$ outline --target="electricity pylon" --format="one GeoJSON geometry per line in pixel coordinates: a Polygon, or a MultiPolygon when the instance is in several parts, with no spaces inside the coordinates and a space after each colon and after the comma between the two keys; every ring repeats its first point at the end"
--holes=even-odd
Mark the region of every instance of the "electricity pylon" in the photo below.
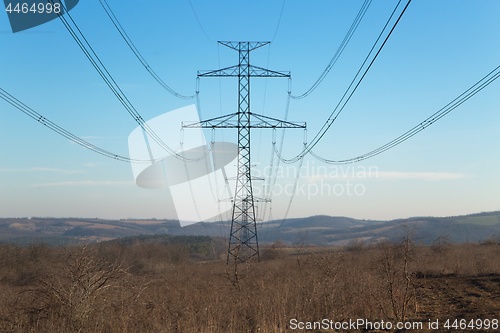
{"type": "Polygon", "coordinates": [[[231,261],[247,261],[254,257],[259,258],[259,251],[256,222],[255,204],[252,187],[250,137],[251,128],[306,128],[306,123],[293,123],[253,113],[250,110],[250,77],[266,77],[289,78],[291,73],[275,71],[250,65],[250,52],[265,45],[270,42],[219,42],[220,44],[239,52],[239,61],[238,65],[211,71],[198,71],[198,77],[237,77],[239,82],[238,89],[238,112],[190,124],[183,124],[183,128],[238,128],[238,159],[235,192],[233,202],[231,228],[228,249],[227,264],[231,261]]]}

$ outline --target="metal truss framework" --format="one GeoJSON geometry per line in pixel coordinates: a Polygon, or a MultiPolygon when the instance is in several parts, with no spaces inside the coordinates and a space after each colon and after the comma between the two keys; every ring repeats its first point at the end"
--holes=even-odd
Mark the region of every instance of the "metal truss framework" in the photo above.
{"type": "Polygon", "coordinates": [[[265,45],[270,42],[219,42],[220,44],[239,52],[239,61],[238,65],[211,71],[198,71],[198,77],[238,77],[238,112],[201,121],[196,123],[183,123],[183,128],[238,128],[238,159],[235,192],[233,202],[231,228],[228,249],[227,264],[231,261],[246,261],[255,257],[259,259],[259,251],[256,222],[255,203],[264,199],[254,198],[252,187],[251,164],[250,135],[252,128],[306,128],[306,123],[294,123],[252,113],[250,109],[250,77],[257,77],[286,78],[290,77],[290,72],[281,72],[250,65],[250,52],[265,45]]]}

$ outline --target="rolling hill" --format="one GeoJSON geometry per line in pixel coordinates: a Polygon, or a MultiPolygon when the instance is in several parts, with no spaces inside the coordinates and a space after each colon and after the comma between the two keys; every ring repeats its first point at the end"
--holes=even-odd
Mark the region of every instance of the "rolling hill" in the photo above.
{"type": "MultiPolygon", "coordinates": [[[[480,242],[493,239],[500,240],[500,212],[496,211],[461,216],[443,217],[417,217],[385,221],[352,219],[347,217],[315,216],[304,218],[296,218],[259,223],[258,228],[259,241],[263,244],[281,241],[288,244],[301,243],[309,245],[345,245],[355,241],[374,242],[387,239],[393,241],[400,239],[406,232],[410,232],[415,241],[428,245],[439,239],[446,239],[451,242],[480,242]]],[[[102,241],[133,236],[166,234],[173,235],[206,236],[227,238],[229,232],[230,222],[198,223],[181,228],[177,220],[143,219],[110,220],[78,218],[4,218],[0,219],[0,242],[20,243],[43,242],[61,244],[102,241]]]]}

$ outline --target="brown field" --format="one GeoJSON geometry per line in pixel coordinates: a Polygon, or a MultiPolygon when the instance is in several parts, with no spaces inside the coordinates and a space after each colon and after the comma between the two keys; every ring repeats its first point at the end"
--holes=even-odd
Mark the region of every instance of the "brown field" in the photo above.
{"type": "MultiPolygon", "coordinates": [[[[341,248],[328,248],[284,247],[279,244],[263,249],[261,262],[227,265],[217,257],[223,256],[223,246],[214,243],[210,253],[202,255],[191,252],[186,245],[136,241],[127,245],[112,242],[76,247],[52,247],[40,244],[23,247],[8,245],[0,245],[0,332],[288,332],[304,330],[292,330],[291,318],[305,323],[329,319],[339,322],[361,319],[379,322],[422,322],[423,329],[405,331],[426,332],[448,331],[443,326],[447,319],[460,320],[469,324],[471,320],[500,320],[500,244],[494,243],[452,245],[443,240],[431,246],[418,246],[407,239],[399,244],[384,243],[367,246],[360,242],[341,248]],[[439,320],[440,330],[428,330],[428,321],[439,320]]],[[[479,330],[477,326],[454,331],[494,332],[500,329],[479,330]]],[[[360,329],[342,330],[350,332],[374,332],[378,330],[360,329]]],[[[329,330],[316,329],[309,332],[321,332],[329,330]]]]}

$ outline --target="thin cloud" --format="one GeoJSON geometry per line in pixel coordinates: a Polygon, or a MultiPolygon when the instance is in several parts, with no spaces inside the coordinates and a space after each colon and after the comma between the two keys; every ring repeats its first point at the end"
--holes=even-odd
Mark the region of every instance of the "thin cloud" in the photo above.
{"type": "Polygon", "coordinates": [[[339,180],[337,179],[356,180],[378,179],[387,180],[417,180],[436,181],[455,180],[468,178],[469,176],[463,173],[445,172],[417,172],[383,171],[378,171],[374,172],[357,172],[341,174],[312,175],[304,178],[311,183],[315,183],[327,180],[339,180]]]}
{"type": "Polygon", "coordinates": [[[67,187],[88,186],[114,186],[133,185],[133,181],[104,181],[86,180],[81,181],[71,181],[51,182],[47,183],[33,184],[32,187],[67,187]]]}
{"type": "Polygon", "coordinates": [[[41,167],[35,167],[30,169],[32,170],[30,171],[41,172],[59,173],[66,174],[79,174],[84,172],[81,170],[72,170],[55,168],[41,167]]]}
{"type": "Polygon", "coordinates": [[[379,171],[376,178],[382,179],[403,180],[450,180],[463,179],[468,177],[467,175],[462,173],[446,172],[409,172],[379,171]]]}
{"type": "Polygon", "coordinates": [[[33,167],[31,168],[0,168],[0,172],[9,173],[23,173],[40,172],[51,173],[68,174],[66,175],[73,174],[80,174],[84,172],[81,170],[77,170],[61,169],[57,168],[41,167],[33,167]]]}

